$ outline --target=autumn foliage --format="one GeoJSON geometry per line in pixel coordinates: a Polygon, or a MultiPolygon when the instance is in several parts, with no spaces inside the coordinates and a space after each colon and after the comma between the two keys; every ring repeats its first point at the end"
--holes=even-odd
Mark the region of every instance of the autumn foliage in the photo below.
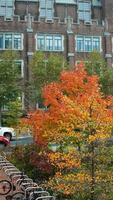
{"type": "MultiPolygon", "coordinates": [[[[59,82],[54,82],[46,86],[43,90],[44,103],[47,109],[44,111],[38,110],[32,113],[27,121],[32,127],[35,140],[38,145],[47,145],[51,143],[60,144],[59,148],[56,152],[50,151],[48,155],[51,165],[55,166],[56,170],[55,176],[51,178],[47,184],[52,189],[61,193],[69,199],[98,200],[104,199],[107,200],[113,197],[113,185],[112,187],[113,174],[111,162],[113,155],[108,160],[107,154],[108,150],[105,142],[112,136],[113,122],[113,97],[104,97],[100,90],[99,81],[96,75],[89,76],[86,72],[82,64],[79,64],[74,70],[62,72],[59,82]]],[[[112,150],[110,146],[109,150],[112,150]]]]}

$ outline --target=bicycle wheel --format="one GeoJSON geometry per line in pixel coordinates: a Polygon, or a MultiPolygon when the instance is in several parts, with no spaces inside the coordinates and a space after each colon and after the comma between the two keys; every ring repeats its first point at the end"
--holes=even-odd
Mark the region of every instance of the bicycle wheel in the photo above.
{"type": "Polygon", "coordinates": [[[0,183],[0,195],[4,195],[8,194],[11,190],[12,188],[12,184],[7,180],[1,180],[0,183]]]}
{"type": "Polygon", "coordinates": [[[24,200],[25,195],[24,194],[23,192],[16,192],[16,193],[12,195],[12,199],[10,200],[24,200]]]}

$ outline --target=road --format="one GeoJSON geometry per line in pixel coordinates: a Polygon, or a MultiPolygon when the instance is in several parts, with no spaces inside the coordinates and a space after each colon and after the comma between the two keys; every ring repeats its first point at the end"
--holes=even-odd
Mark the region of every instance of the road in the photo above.
{"type": "Polygon", "coordinates": [[[4,145],[0,146],[0,153],[1,151],[6,153],[8,154],[9,153],[10,154],[12,152],[13,148],[17,146],[22,145],[32,144],[33,142],[33,138],[30,136],[25,136],[23,137],[19,137],[16,139],[10,142],[10,145],[9,145],[5,147],[3,146],[4,145]]]}
{"type": "Polygon", "coordinates": [[[16,139],[10,142],[12,143],[10,145],[11,147],[19,145],[32,144],[33,143],[33,139],[32,136],[22,136],[24,137],[19,137],[16,139]]]}

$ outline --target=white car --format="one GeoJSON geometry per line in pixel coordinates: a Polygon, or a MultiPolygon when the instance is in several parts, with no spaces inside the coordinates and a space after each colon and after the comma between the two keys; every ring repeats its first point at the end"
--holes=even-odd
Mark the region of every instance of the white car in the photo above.
{"type": "Polygon", "coordinates": [[[3,136],[9,139],[9,141],[10,141],[16,137],[16,134],[13,128],[7,127],[0,127],[0,136],[3,136]]]}

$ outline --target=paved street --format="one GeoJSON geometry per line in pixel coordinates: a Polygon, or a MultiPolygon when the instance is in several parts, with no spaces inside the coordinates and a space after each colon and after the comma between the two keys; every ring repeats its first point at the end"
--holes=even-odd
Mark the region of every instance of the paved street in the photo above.
{"type": "Polygon", "coordinates": [[[12,140],[10,145],[13,146],[11,147],[18,145],[32,144],[33,143],[33,139],[32,136],[23,136],[19,137],[13,141],[12,140]]]}
{"type": "Polygon", "coordinates": [[[32,144],[33,142],[33,138],[30,136],[22,136],[24,137],[19,137],[16,139],[10,142],[10,145],[6,146],[7,147],[2,146],[0,147],[0,151],[2,151],[6,153],[6,154],[10,154],[11,153],[13,148],[17,146],[22,145],[32,144]]]}

